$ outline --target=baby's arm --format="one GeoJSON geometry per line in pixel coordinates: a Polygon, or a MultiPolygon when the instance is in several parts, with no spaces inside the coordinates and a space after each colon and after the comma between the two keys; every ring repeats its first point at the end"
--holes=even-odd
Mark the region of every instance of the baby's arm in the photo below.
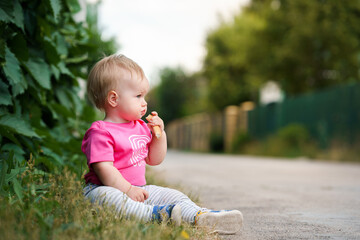
{"type": "Polygon", "coordinates": [[[149,152],[148,156],[146,160],[146,163],[153,166],[161,164],[165,157],[167,150],[167,139],[166,134],[164,130],[164,123],[162,119],[160,118],[156,112],[152,112],[153,117],[150,119],[148,124],[150,128],[151,128],[153,133],[153,137],[151,142],[149,146],[149,152]],[[155,135],[155,131],[153,129],[154,126],[159,126],[161,130],[161,135],[159,138],[154,136],[155,135]]]}
{"type": "Polygon", "coordinates": [[[147,191],[141,188],[139,188],[130,184],[113,165],[113,162],[96,162],[98,163],[93,163],[92,166],[95,172],[102,183],[102,184],[106,186],[110,186],[118,189],[128,195],[132,200],[142,202],[147,199],[149,195],[147,191]]]}

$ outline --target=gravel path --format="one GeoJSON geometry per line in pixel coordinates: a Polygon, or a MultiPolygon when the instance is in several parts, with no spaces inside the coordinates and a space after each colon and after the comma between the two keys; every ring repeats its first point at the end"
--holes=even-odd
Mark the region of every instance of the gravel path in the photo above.
{"type": "Polygon", "coordinates": [[[167,182],[180,185],[192,191],[198,196],[205,207],[216,209],[239,209],[244,214],[244,225],[242,230],[235,235],[229,236],[222,236],[223,239],[340,239],[360,239],[360,164],[345,164],[308,161],[304,159],[292,160],[243,156],[188,153],[176,151],[169,151],[165,161],[160,166],[154,167],[154,171],[159,171],[167,182]]]}

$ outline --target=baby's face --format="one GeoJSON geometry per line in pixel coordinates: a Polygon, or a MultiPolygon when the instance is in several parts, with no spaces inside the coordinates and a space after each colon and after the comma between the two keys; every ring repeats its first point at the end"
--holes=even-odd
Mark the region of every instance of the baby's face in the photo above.
{"type": "Polygon", "coordinates": [[[127,72],[129,73],[124,74],[124,80],[117,91],[119,96],[118,101],[117,112],[118,116],[127,121],[131,121],[139,119],[145,115],[147,111],[147,102],[144,100],[149,90],[149,83],[146,77],[142,78],[139,77],[139,74],[132,72],[133,73],[127,72]]]}

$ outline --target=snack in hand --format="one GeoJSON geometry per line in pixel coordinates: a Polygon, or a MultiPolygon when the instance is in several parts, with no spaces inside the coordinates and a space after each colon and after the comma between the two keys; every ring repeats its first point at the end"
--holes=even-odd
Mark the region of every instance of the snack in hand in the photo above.
{"type": "MultiPolygon", "coordinates": [[[[159,126],[153,126],[153,131],[154,129],[155,135],[158,139],[159,138],[161,137],[161,130],[159,126]]],[[[151,121],[151,120],[153,116],[154,115],[149,114],[146,118],[147,121],[151,121]]]]}

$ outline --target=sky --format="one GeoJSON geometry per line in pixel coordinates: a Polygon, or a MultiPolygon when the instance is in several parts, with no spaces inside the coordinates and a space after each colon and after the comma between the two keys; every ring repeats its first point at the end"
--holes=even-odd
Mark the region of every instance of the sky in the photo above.
{"type": "Polygon", "coordinates": [[[189,73],[197,71],[201,69],[203,59],[206,53],[204,45],[208,32],[216,28],[219,24],[221,19],[225,21],[230,21],[234,15],[240,12],[242,6],[247,4],[250,0],[134,0],[103,0],[100,5],[99,10],[99,23],[102,30],[104,39],[113,36],[121,47],[117,53],[123,54],[137,62],[144,70],[151,83],[154,84],[158,81],[158,72],[161,68],[168,67],[175,67],[179,66],[189,73]]]}

